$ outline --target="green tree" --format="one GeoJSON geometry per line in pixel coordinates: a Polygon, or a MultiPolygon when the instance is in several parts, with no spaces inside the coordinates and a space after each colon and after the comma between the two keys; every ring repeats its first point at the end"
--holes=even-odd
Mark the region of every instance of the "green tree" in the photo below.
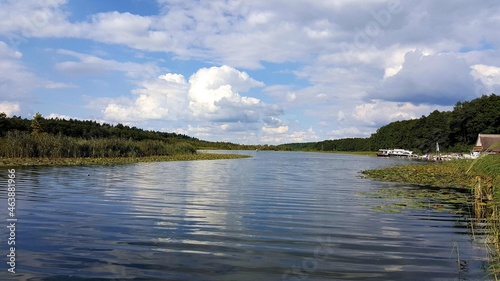
{"type": "Polygon", "coordinates": [[[9,128],[9,120],[4,112],[0,112],[0,137],[5,135],[7,132],[9,128]]]}
{"type": "Polygon", "coordinates": [[[40,122],[43,118],[41,114],[37,112],[34,116],[30,126],[32,135],[36,135],[42,132],[43,132],[42,125],[41,127],[40,122]]]}

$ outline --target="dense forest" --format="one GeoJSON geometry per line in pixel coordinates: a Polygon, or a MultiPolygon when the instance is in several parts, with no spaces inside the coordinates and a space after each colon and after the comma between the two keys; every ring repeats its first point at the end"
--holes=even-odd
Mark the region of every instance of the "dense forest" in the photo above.
{"type": "Polygon", "coordinates": [[[455,152],[463,152],[470,151],[476,140],[479,133],[492,134],[500,134],[500,96],[492,94],[480,97],[471,101],[459,102],[455,105],[452,111],[435,111],[426,116],[416,119],[393,122],[380,128],[368,138],[350,138],[334,140],[327,140],[315,143],[299,144],[288,144],[280,145],[278,149],[297,150],[330,151],[373,151],[386,148],[403,148],[412,150],[418,153],[426,153],[435,151],[437,141],[442,151],[455,152]]]}

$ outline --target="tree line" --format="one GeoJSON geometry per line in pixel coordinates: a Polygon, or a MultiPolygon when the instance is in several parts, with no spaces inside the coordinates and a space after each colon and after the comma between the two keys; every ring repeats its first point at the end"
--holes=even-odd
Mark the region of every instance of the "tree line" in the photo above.
{"type": "Polygon", "coordinates": [[[403,148],[412,150],[418,153],[427,153],[435,151],[438,142],[441,150],[451,152],[463,152],[470,151],[476,140],[479,133],[490,134],[500,134],[500,96],[493,94],[482,96],[471,101],[457,102],[452,111],[434,111],[428,115],[416,119],[393,122],[380,128],[368,138],[349,138],[334,140],[327,140],[319,142],[303,144],[286,144],[278,146],[282,149],[293,150],[338,151],[373,151],[386,148],[403,148]]]}
{"type": "Polygon", "coordinates": [[[30,120],[15,116],[9,118],[4,113],[0,113],[0,157],[109,157],[170,155],[184,153],[195,153],[197,149],[202,149],[255,150],[348,151],[374,151],[385,148],[403,148],[412,150],[418,153],[426,153],[434,151],[436,142],[438,142],[442,151],[457,152],[465,152],[471,149],[479,133],[500,133],[500,96],[492,94],[469,101],[456,103],[452,111],[436,111],[416,119],[393,122],[380,128],[368,138],[348,138],[306,143],[296,143],[277,145],[244,145],[227,142],[210,142],[180,134],[145,130],[120,124],[114,125],[88,120],[65,119],[55,118],[47,119],[37,114],[30,120]]]}
{"type": "Polygon", "coordinates": [[[114,126],[106,123],[102,124],[92,121],[69,119],[45,119],[40,114],[36,113],[31,121],[17,116],[7,117],[5,113],[0,113],[0,157],[25,157],[29,158],[38,157],[56,158],[65,157],[132,157],[157,156],[196,153],[196,148],[192,143],[200,140],[179,134],[150,131],[118,124],[114,126]]]}
{"type": "Polygon", "coordinates": [[[85,120],[53,118],[47,119],[36,113],[32,120],[27,119],[15,115],[11,118],[7,117],[5,113],[0,113],[0,137],[5,136],[10,131],[31,132],[34,121],[38,123],[40,132],[56,135],[61,134],[64,136],[88,139],[97,138],[119,138],[130,139],[138,141],[143,140],[161,140],[165,141],[180,140],[196,140],[198,139],[181,134],[153,131],[145,130],[135,127],[131,127],[122,124],[112,125],[105,123],[99,123],[94,120],[85,120]]]}

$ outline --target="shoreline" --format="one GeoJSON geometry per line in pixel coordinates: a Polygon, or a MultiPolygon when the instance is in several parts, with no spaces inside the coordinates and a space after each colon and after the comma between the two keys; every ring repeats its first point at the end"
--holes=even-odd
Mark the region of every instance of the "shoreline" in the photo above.
{"type": "MultiPolygon", "coordinates": [[[[361,172],[364,176],[375,180],[404,183],[416,185],[421,185],[437,187],[444,187],[473,189],[479,177],[496,187],[500,186],[500,156],[494,155],[487,155],[474,160],[464,159],[440,162],[430,162],[408,163],[388,167],[379,169],[366,170],[361,172]]],[[[500,203],[500,192],[496,198],[500,203]]]]}
{"type": "Polygon", "coordinates": [[[201,160],[214,160],[235,159],[250,158],[250,155],[227,154],[205,153],[197,153],[195,154],[185,154],[162,156],[129,157],[111,157],[89,158],[0,158],[0,167],[19,167],[42,166],[72,166],[95,165],[126,164],[129,163],[150,162],[190,161],[201,160]]]}

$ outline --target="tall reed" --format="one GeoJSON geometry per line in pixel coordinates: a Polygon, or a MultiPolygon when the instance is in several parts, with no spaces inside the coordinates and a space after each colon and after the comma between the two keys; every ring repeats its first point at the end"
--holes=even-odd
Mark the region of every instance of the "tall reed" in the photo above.
{"type": "Polygon", "coordinates": [[[0,157],[15,158],[37,158],[86,157],[129,157],[160,156],[196,153],[196,148],[189,143],[185,142],[177,142],[169,143],[159,140],[147,140],[135,141],[130,139],[116,138],[99,138],[87,139],[70,137],[45,133],[30,134],[26,132],[14,131],[9,131],[6,136],[0,139],[0,157]]]}

